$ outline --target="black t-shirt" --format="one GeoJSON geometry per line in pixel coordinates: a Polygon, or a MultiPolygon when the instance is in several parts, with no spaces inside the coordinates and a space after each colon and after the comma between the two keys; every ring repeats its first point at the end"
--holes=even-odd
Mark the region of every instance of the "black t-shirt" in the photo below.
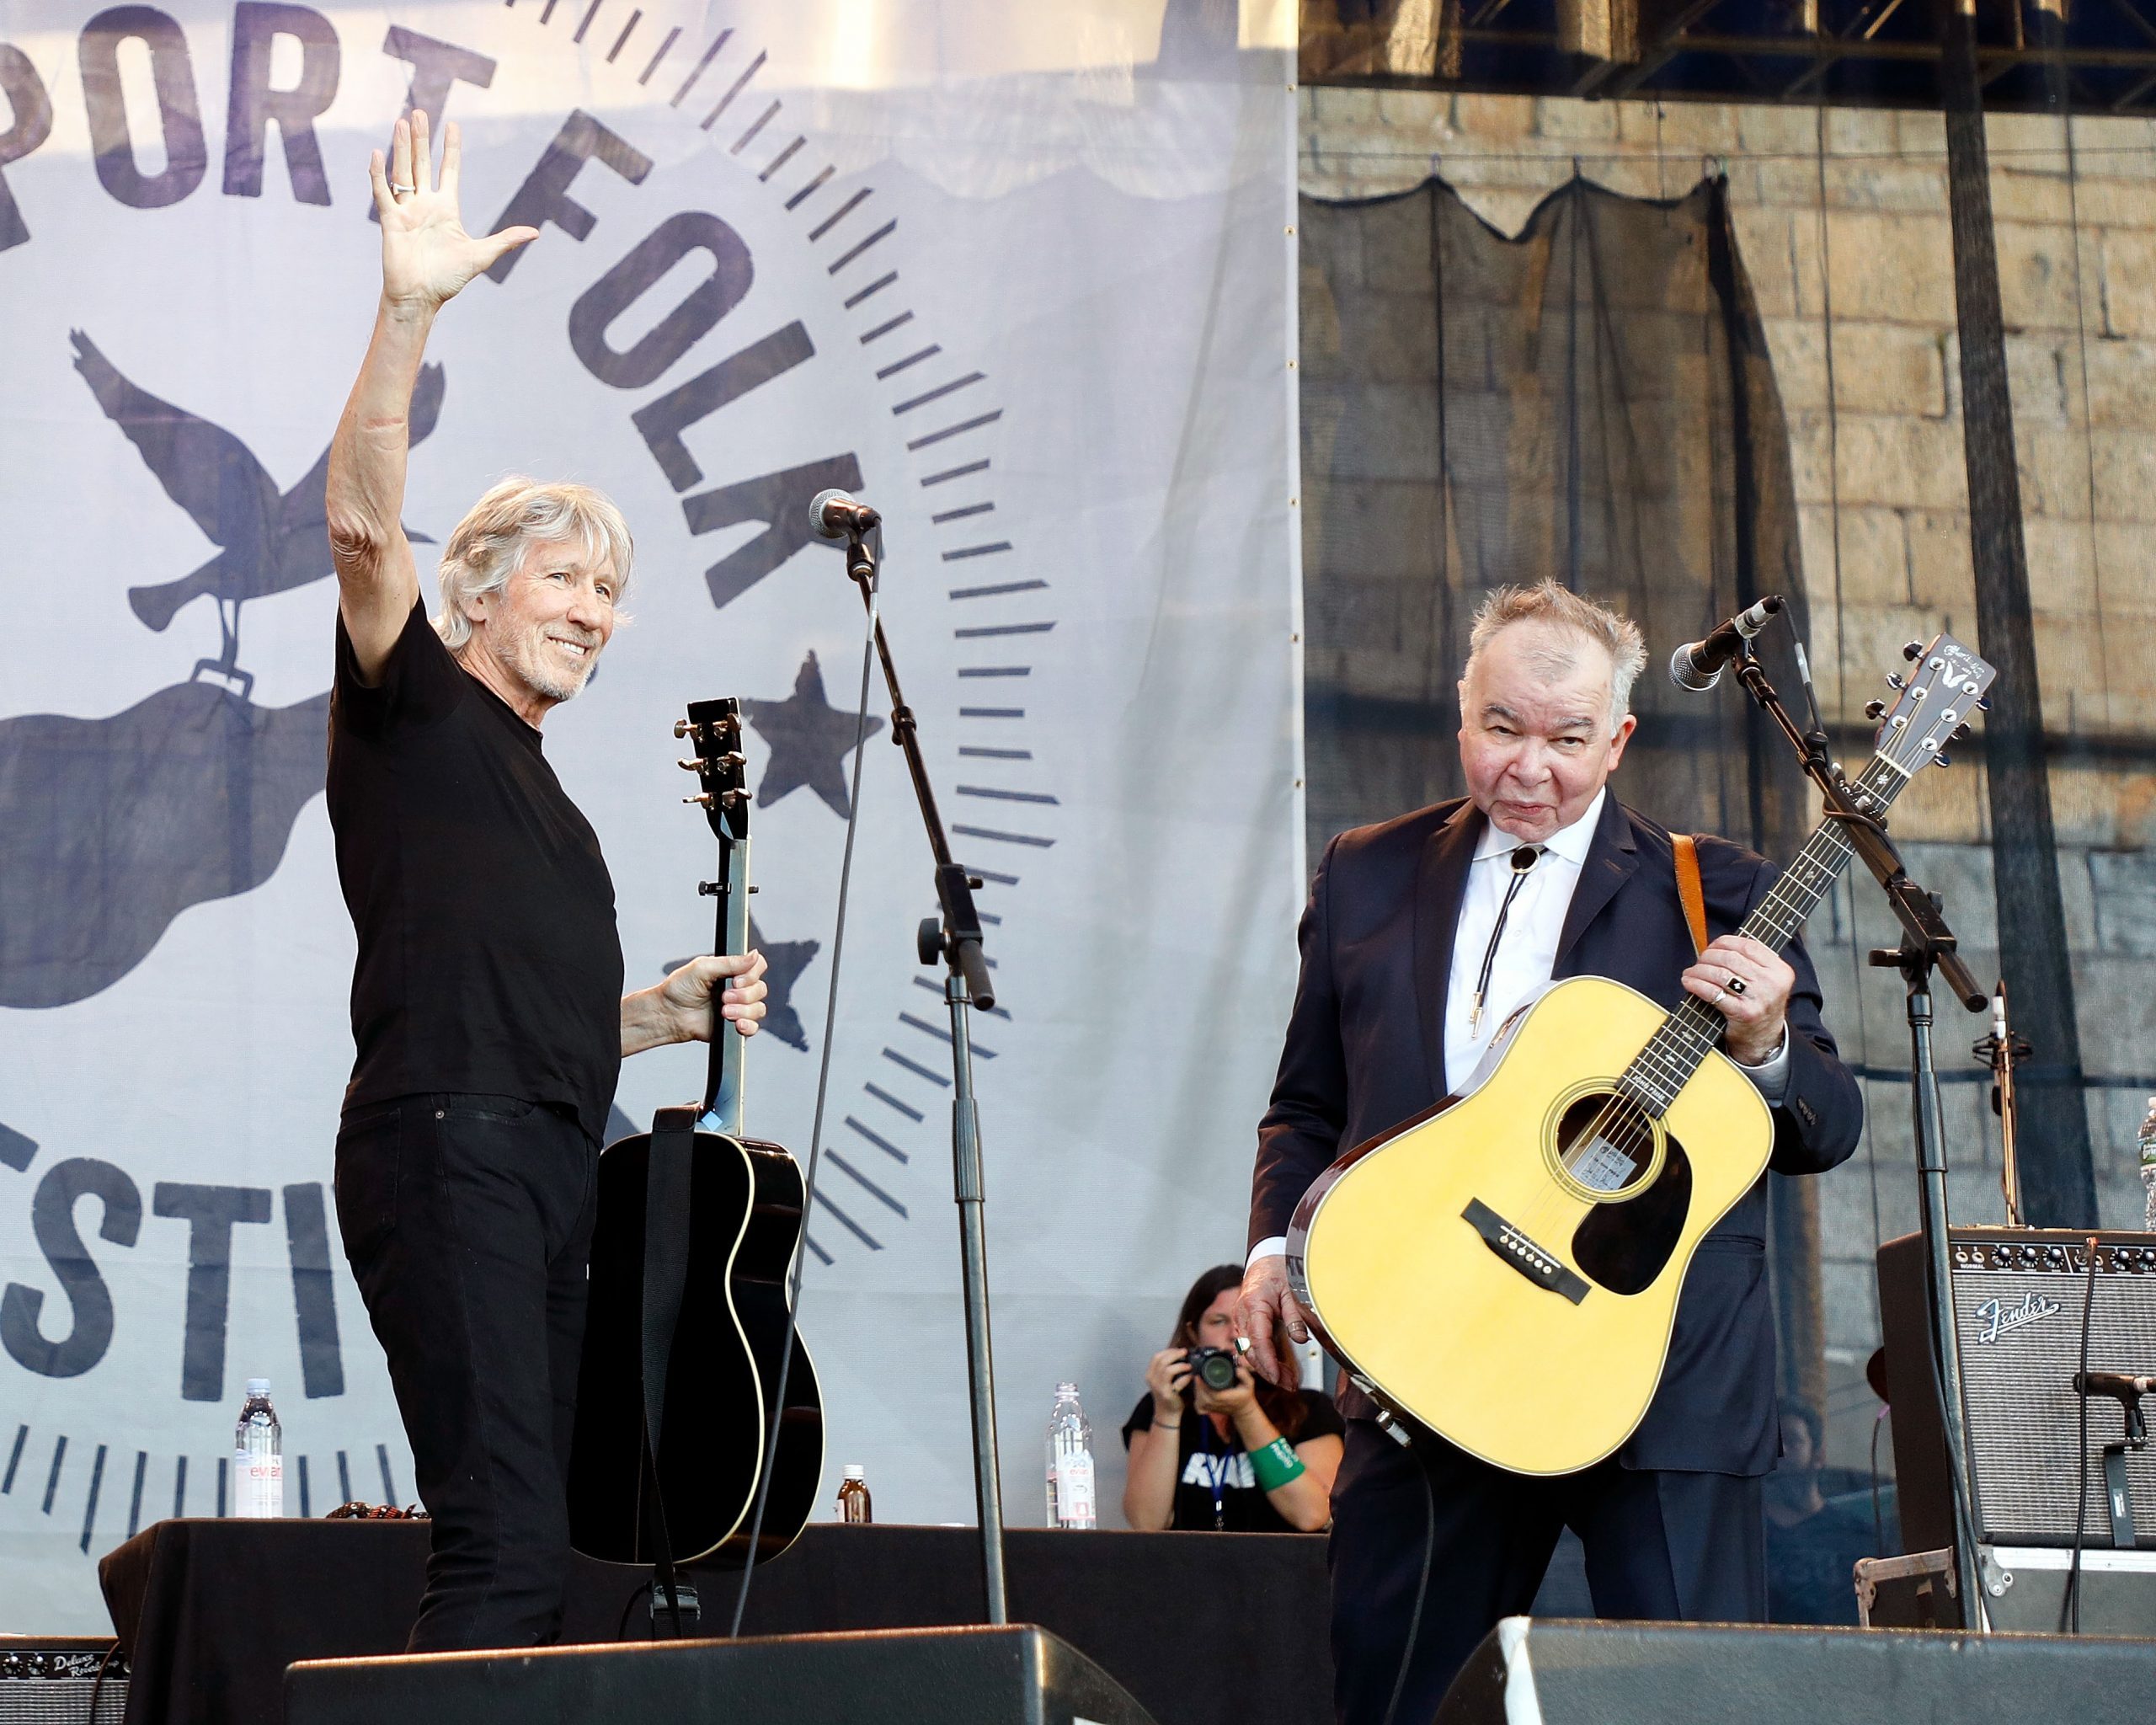
{"type": "MultiPolygon", "coordinates": [[[[1181,1426],[1177,1487],[1169,1526],[1173,1530],[1215,1530],[1215,1486],[1219,1487],[1219,1530],[1235,1532],[1295,1532],[1258,1487],[1250,1461],[1232,1425],[1224,1440],[1210,1420],[1186,1402],[1181,1426]]],[[[1289,1441],[1294,1446],[1321,1436],[1344,1436],[1345,1425],[1329,1396],[1303,1389],[1304,1418],[1299,1429],[1289,1441]]],[[[1150,1392],[1144,1396],[1121,1429],[1127,1450],[1134,1432],[1153,1428],[1154,1402],[1150,1392]]]]}
{"type": "Polygon", "coordinates": [[[356,1058],[345,1107],[437,1090],[507,1095],[571,1110],[595,1142],[601,1140],[619,1071],[619,1001],[623,973],[610,876],[595,835],[544,760],[540,734],[461,666],[416,604],[374,688],[364,685],[340,615],[330,717],[327,797],[342,888],[359,939],[350,1001],[356,1058]]]}

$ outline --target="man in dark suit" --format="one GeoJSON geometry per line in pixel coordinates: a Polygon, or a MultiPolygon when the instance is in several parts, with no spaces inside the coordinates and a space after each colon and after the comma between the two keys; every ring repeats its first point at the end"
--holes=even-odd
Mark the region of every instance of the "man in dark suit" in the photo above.
{"type": "MultiPolygon", "coordinates": [[[[1478,613],[1460,694],[1466,798],[1339,835],[1326,850],[1300,927],[1301,975],[1271,1104],[1260,1125],[1244,1295],[1245,1327],[1261,1370],[1273,1372],[1273,1322],[1305,1338],[1282,1257],[1289,1218],[1313,1180],[1341,1153],[1463,1089],[1506,1017],[1552,977],[1607,975],[1673,1009],[1688,992],[1716,1006],[1727,1022],[1723,1046],[1772,1106],[1774,1170],[1816,1174],[1847,1159],[1861,1133],[1862,1097],[1821,1021],[1818,981],[1800,944],[1784,955],[1732,932],[1773,887],[1779,868],[1727,841],[1701,839],[1697,853],[1711,943],[1694,953],[1668,832],[1605,791],[1634,727],[1628,693],[1646,656],[1637,628],[1614,612],[1547,582],[1496,592],[1478,613]]],[[[1764,1616],[1762,1482],[1779,1455],[1774,1329],[1764,1260],[1766,1195],[1762,1180],[1700,1243],[1680,1300],[1664,1376],[1646,1419],[1616,1455],[1582,1472],[1551,1478],[1511,1474],[1424,1433],[1406,1446],[1377,1424],[1369,1398],[1349,1388],[1340,1402],[1349,1426],[1330,1548],[1337,1704],[1342,1725],[1422,1725],[1468,1654],[1499,1618],[1527,1610],[1563,1526],[1581,1535],[1597,1611],[1608,1617],[1745,1621],[1764,1616]]]]}

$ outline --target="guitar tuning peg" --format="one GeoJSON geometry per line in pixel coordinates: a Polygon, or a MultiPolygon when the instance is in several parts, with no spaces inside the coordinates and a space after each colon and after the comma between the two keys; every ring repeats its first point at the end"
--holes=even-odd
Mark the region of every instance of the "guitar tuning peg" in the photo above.
{"type": "Polygon", "coordinates": [[[737,750],[727,753],[718,757],[716,764],[722,767],[730,769],[738,768],[745,763],[745,756],[737,750]]]}
{"type": "Polygon", "coordinates": [[[1882,718],[1886,711],[1886,703],[1878,700],[1874,700],[1866,703],[1863,710],[1867,719],[1876,722],[1882,718]]]}
{"type": "Polygon", "coordinates": [[[1923,656],[1924,648],[1923,644],[1912,640],[1903,646],[1902,652],[1904,660],[1910,662],[1915,662],[1923,656]]]}
{"type": "Polygon", "coordinates": [[[673,725],[672,734],[677,740],[687,738],[691,734],[693,728],[688,719],[677,719],[673,725]]]}
{"type": "Polygon", "coordinates": [[[1979,696],[1975,702],[1980,710],[1988,712],[1991,708],[1991,703],[1988,697],[1979,696]]]}
{"type": "Polygon", "coordinates": [[[1896,673],[1891,673],[1886,676],[1885,681],[1889,687],[1897,692],[1903,691],[1907,686],[1903,676],[1896,673]]]}
{"type": "Polygon", "coordinates": [[[1950,765],[1950,759],[1944,752],[1935,755],[1932,763],[1935,766],[1945,767],[1950,765]]]}
{"type": "Polygon", "coordinates": [[[1972,734],[1972,728],[1968,723],[1965,722],[1957,725],[1949,736],[1949,741],[1957,743],[1967,740],[1972,734]]]}
{"type": "Polygon", "coordinates": [[[694,772],[700,771],[702,764],[699,760],[689,758],[677,760],[676,766],[682,770],[694,772]]]}
{"type": "Polygon", "coordinates": [[[720,802],[729,808],[736,803],[746,803],[753,800],[752,792],[744,788],[729,790],[720,793],[720,802]]]}
{"type": "Polygon", "coordinates": [[[707,808],[711,805],[712,799],[710,794],[706,792],[682,798],[683,804],[701,805],[707,808]]]}

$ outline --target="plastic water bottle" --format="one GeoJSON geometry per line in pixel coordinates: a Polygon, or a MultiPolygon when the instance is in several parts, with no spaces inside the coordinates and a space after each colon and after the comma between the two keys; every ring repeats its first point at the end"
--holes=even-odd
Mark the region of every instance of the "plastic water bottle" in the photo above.
{"type": "Polygon", "coordinates": [[[2149,1098],[2148,1111],[2140,1128],[2137,1140],[2140,1178],[2144,1189],[2144,1229],[2156,1232],[2156,1095],[2149,1098]]]}
{"type": "Polygon", "coordinates": [[[270,1381],[264,1377],[247,1380],[245,1401],[237,1423],[232,1472],[234,1515],[243,1518],[275,1518],[283,1515],[281,1429],[270,1398],[270,1381]]]}
{"type": "Polygon", "coordinates": [[[836,1519],[842,1523],[866,1525],[873,1522],[871,1496],[865,1480],[865,1467],[860,1464],[847,1464],[844,1466],[843,1480],[836,1499],[836,1519]]]}
{"type": "Polygon", "coordinates": [[[1091,1424],[1084,1413],[1075,1383],[1059,1382],[1047,1434],[1047,1505],[1050,1527],[1089,1530],[1097,1526],[1094,1464],[1091,1449],[1091,1424]]]}

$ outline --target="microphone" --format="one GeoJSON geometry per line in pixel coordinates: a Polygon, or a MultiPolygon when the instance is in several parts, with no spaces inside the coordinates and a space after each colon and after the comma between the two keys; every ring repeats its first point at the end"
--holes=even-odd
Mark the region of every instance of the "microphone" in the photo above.
{"type": "Polygon", "coordinates": [[[2073,1387],[2084,1396],[2107,1396],[2127,1399],[2145,1394],[2156,1394],[2156,1375],[2137,1375],[2105,1371],[2075,1373],[2073,1387]]]}
{"type": "Polygon", "coordinates": [[[873,508],[862,503],[841,489],[832,488],[819,493],[811,502],[809,515],[813,531],[826,539],[837,539],[851,534],[864,534],[879,524],[880,515],[873,508]]]}
{"type": "Polygon", "coordinates": [[[1669,665],[1670,677],[1678,687],[1694,692],[1705,692],[1716,684],[1724,668],[1739,655],[1742,644],[1758,635],[1769,619],[1783,608],[1784,601],[1779,595],[1770,595],[1721,624],[1702,640],[1681,645],[1673,654],[1669,665]]]}

